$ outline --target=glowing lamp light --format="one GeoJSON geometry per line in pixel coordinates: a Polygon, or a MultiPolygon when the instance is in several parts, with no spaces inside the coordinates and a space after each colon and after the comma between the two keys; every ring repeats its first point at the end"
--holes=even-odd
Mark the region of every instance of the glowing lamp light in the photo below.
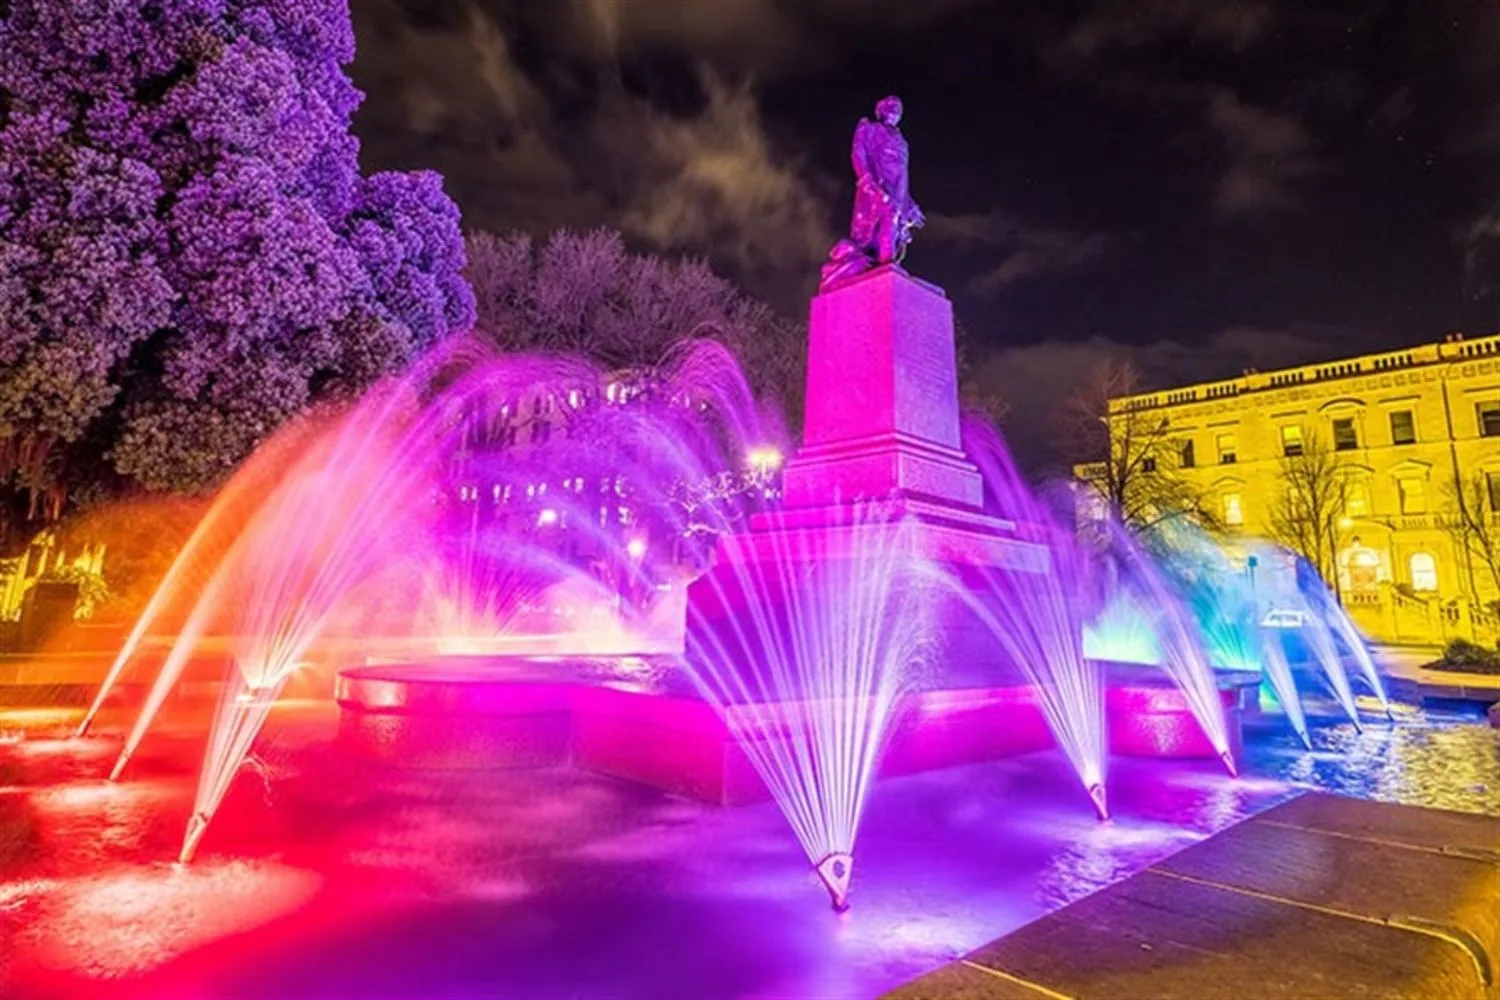
{"type": "Polygon", "coordinates": [[[749,466],[762,472],[781,467],[783,456],[779,449],[771,445],[764,445],[751,448],[747,453],[746,459],[749,466]]]}
{"type": "Polygon", "coordinates": [[[646,541],[641,538],[632,538],[627,544],[626,549],[627,553],[631,559],[638,561],[644,557],[647,548],[646,541]]]}
{"type": "Polygon", "coordinates": [[[545,508],[539,512],[537,523],[539,527],[555,526],[559,520],[558,512],[554,509],[550,508],[545,508]]]}

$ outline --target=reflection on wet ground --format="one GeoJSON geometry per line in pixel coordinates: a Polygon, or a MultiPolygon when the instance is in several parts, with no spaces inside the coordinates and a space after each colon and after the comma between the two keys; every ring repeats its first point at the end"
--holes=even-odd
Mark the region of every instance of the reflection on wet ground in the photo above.
{"type": "Polygon", "coordinates": [[[1478,715],[1400,708],[1395,721],[1318,726],[1311,752],[1276,726],[1252,734],[1245,777],[1233,780],[1211,763],[1113,760],[1110,791],[1117,818],[1100,825],[1064,761],[1053,753],[881,782],[872,794],[857,854],[854,909],[842,917],[831,913],[785,823],[770,805],[722,811],[597,776],[565,770],[425,774],[382,771],[347,763],[328,748],[333,719],[326,706],[300,705],[277,713],[254,768],[239,778],[195,866],[172,865],[191,804],[198,746],[187,727],[149,740],[127,782],[102,782],[121,740],[118,725],[82,742],[59,739],[77,713],[0,713],[0,913],[0,992],[7,997],[94,996],[106,980],[113,996],[164,997],[870,997],[1310,786],[1383,800],[1500,813],[1500,744],[1478,715]]]}

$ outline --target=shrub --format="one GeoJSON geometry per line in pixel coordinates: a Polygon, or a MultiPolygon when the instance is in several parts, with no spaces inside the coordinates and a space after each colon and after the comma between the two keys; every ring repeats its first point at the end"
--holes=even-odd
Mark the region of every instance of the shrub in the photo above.
{"type": "Polygon", "coordinates": [[[1451,641],[1445,649],[1443,656],[1434,666],[1435,668],[1464,672],[1490,674],[1500,674],[1500,652],[1460,638],[1451,641]]]}

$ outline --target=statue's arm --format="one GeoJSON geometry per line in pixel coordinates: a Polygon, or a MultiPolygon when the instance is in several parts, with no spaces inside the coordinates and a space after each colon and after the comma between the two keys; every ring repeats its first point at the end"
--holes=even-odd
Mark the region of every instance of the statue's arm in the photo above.
{"type": "Polygon", "coordinates": [[[856,127],[851,152],[851,159],[856,181],[867,176],[874,176],[878,183],[880,179],[876,173],[870,153],[870,128],[871,124],[868,119],[862,119],[856,127]]]}
{"type": "Polygon", "coordinates": [[[877,130],[872,129],[869,138],[867,154],[871,172],[879,187],[898,204],[904,203],[908,194],[908,159],[905,144],[899,135],[891,135],[883,129],[877,130]]]}

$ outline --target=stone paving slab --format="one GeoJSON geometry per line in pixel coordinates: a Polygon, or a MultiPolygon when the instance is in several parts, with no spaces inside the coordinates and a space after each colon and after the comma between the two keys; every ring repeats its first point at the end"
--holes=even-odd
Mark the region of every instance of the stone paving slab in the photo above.
{"type": "Polygon", "coordinates": [[[1500,942],[1500,818],[1390,805],[1312,792],[1244,822],[1119,883],[1070,905],[888,995],[895,1000],[1026,997],[1239,1000],[1249,997],[1498,997],[1494,963],[1500,942]]]}

